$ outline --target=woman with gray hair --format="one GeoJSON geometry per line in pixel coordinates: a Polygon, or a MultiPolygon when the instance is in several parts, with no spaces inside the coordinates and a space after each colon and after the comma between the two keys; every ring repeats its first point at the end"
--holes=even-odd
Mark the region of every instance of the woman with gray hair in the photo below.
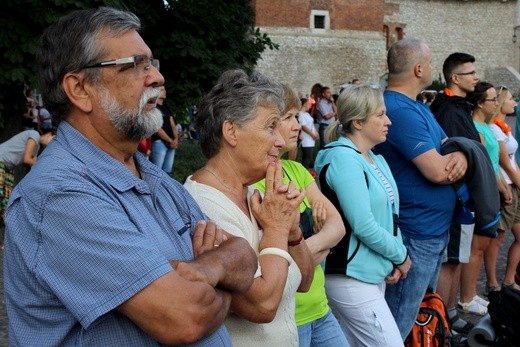
{"type": "Polygon", "coordinates": [[[332,309],[344,331],[351,346],[403,346],[401,335],[391,312],[385,300],[385,283],[394,283],[407,276],[411,263],[397,224],[399,207],[398,190],[390,169],[382,156],[374,154],[371,149],[376,145],[385,141],[391,123],[387,115],[382,92],[379,87],[370,85],[351,85],[341,93],[337,102],[339,120],[329,126],[325,134],[328,144],[318,153],[315,166],[319,176],[322,191],[336,205],[346,224],[347,234],[327,257],[325,266],[327,295],[332,309]]]}
{"type": "Polygon", "coordinates": [[[308,291],[313,277],[313,267],[310,253],[299,227],[299,206],[305,196],[305,190],[297,190],[293,182],[284,185],[282,180],[283,172],[278,155],[285,143],[278,130],[282,112],[284,108],[282,86],[257,72],[249,76],[242,70],[231,70],[223,73],[216,84],[200,103],[196,123],[200,133],[200,143],[204,154],[208,160],[206,165],[186,179],[185,186],[201,206],[202,210],[221,227],[233,235],[244,237],[258,254],[259,267],[252,286],[246,293],[232,296],[231,313],[225,322],[235,346],[298,346],[298,336],[295,320],[295,291],[308,291]],[[264,178],[266,179],[266,188],[263,196],[250,185],[264,178]]]}

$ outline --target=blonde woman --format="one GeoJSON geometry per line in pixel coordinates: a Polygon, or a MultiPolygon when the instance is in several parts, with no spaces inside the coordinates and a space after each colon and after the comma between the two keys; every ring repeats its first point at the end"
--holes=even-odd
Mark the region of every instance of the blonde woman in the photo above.
{"type": "Polygon", "coordinates": [[[497,89],[498,106],[490,128],[495,136],[499,144],[499,161],[501,174],[506,182],[509,186],[512,194],[512,202],[510,205],[502,204],[501,209],[501,217],[498,228],[499,234],[498,238],[492,240],[486,251],[484,256],[487,279],[486,288],[487,292],[500,289],[496,276],[497,258],[506,232],[511,230],[515,238],[509,249],[506,271],[502,286],[511,287],[516,289],[520,288],[515,282],[515,276],[516,268],[520,260],[520,203],[519,199],[520,189],[520,170],[516,161],[516,152],[518,148],[518,143],[511,132],[511,128],[506,122],[506,115],[515,112],[516,103],[507,87],[502,86],[497,89]]]}
{"type": "Polygon", "coordinates": [[[342,252],[336,247],[326,261],[326,289],[330,304],[347,337],[351,346],[402,346],[401,334],[385,299],[386,283],[396,283],[401,278],[406,278],[411,262],[401,237],[397,222],[399,207],[399,196],[396,184],[389,167],[381,155],[375,155],[371,149],[376,145],[385,141],[391,123],[387,115],[382,92],[380,88],[367,85],[351,85],[340,94],[338,101],[338,120],[326,130],[325,139],[328,143],[323,150],[318,153],[315,166],[319,175],[322,192],[326,186],[333,191],[340,206],[340,212],[351,227],[352,232],[344,237],[349,246],[342,252]],[[349,259],[345,267],[343,259],[349,259]]]}

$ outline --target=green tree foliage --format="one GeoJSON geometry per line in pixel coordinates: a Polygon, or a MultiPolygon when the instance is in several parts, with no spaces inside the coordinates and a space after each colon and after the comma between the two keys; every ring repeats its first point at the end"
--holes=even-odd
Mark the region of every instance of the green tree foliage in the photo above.
{"type": "Polygon", "coordinates": [[[267,36],[254,27],[254,15],[250,0],[169,0],[166,7],[162,5],[162,0],[158,0],[158,4],[149,6],[153,7],[151,14],[147,11],[142,11],[142,1],[137,1],[132,11],[136,13],[142,12],[141,18],[147,17],[142,35],[161,62],[161,71],[165,77],[169,98],[167,102],[177,113],[184,112],[188,106],[195,104],[203,93],[207,92],[218,77],[225,70],[231,68],[243,68],[249,71],[253,69],[262,52],[267,48],[274,49],[278,47],[267,36]]]}
{"type": "Polygon", "coordinates": [[[71,0],[35,0],[31,1],[15,0],[2,0],[0,4],[0,56],[1,60],[0,77],[0,127],[3,131],[1,132],[0,141],[3,141],[21,129],[21,115],[25,109],[25,98],[23,93],[26,87],[38,89],[37,70],[35,56],[39,38],[44,29],[50,24],[56,22],[59,17],[73,10],[95,6],[100,6],[107,2],[121,8],[121,4],[118,0],[105,2],[93,0],[80,2],[71,0]]]}
{"type": "Polygon", "coordinates": [[[254,28],[254,15],[250,0],[159,0],[115,0],[109,1],[89,0],[85,1],[65,0],[2,0],[0,6],[0,54],[2,61],[0,72],[0,124],[6,131],[8,127],[20,126],[20,116],[25,106],[25,100],[23,96],[24,84],[38,89],[35,53],[39,37],[44,28],[57,20],[60,16],[76,9],[100,6],[111,6],[132,11],[141,19],[143,26],[142,35],[154,54],[161,62],[161,72],[165,78],[169,97],[167,101],[178,112],[183,112],[188,106],[196,103],[202,94],[208,90],[222,72],[229,68],[241,68],[252,70],[263,51],[268,48],[273,49],[278,47],[267,36],[254,28]]]}
{"type": "Polygon", "coordinates": [[[188,176],[192,174],[199,169],[205,165],[207,161],[202,152],[199,144],[188,140],[184,139],[180,144],[176,150],[175,157],[174,165],[174,169],[171,176],[179,182],[183,184],[188,176]]]}

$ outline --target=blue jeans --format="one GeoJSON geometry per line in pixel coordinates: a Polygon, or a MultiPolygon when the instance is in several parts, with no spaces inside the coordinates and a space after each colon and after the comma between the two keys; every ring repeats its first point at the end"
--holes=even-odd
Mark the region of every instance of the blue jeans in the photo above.
{"type": "Polygon", "coordinates": [[[412,239],[402,234],[403,242],[407,249],[412,262],[407,278],[393,285],[387,285],[385,298],[398,326],[402,338],[405,339],[411,330],[418,314],[421,302],[427,290],[435,291],[437,283],[444,250],[446,246],[448,237],[448,229],[446,232],[439,236],[431,239],[422,240],[412,239]]]}
{"type": "Polygon", "coordinates": [[[323,347],[348,347],[349,345],[343,332],[338,322],[330,310],[324,317],[300,326],[298,326],[299,344],[300,347],[307,347],[311,346],[316,347],[318,346],[323,347]]]}
{"type": "Polygon", "coordinates": [[[169,174],[173,171],[173,167],[175,154],[175,149],[172,149],[166,146],[162,140],[157,140],[152,143],[152,148],[151,161],[158,166],[164,171],[169,174]]]}

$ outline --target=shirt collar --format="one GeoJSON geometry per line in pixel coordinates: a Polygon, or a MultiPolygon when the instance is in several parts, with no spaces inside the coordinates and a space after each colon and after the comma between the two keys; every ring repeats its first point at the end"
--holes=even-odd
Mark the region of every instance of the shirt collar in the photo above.
{"type": "Polygon", "coordinates": [[[142,155],[134,154],[134,159],[141,175],[142,179],[136,176],[122,163],[112,157],[95,145],[82,134],[67,122],[63,121],[59,126],[56,138],[55,140],[60,144],[79,161],[85,165],[92,176],[97,177],[106,182],[119,191],[123,192],[134,188],[141,193],[150,193],[150,185],[164,174],[161,169],[154,165],[142,155]]]}
{"type": "Polygon", "coordinates": [[[447,96],[454,97],[454,96],[458,96],[455,92],[450,89],[446,87],[444,90],[444,94],[447,96]]]}

